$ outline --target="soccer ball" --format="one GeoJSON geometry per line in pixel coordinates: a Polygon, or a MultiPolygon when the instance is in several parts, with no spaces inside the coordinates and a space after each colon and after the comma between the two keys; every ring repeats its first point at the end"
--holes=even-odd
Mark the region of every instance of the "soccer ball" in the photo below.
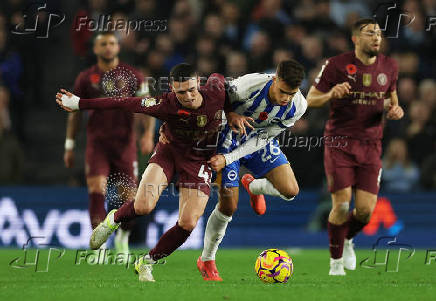
{"type": "Polygon", "coordinates": [[[293,262],[289,255],[285,251],[277,249],[267,249],[262,252],[258,257],[255,264],[255,271],[260,279],[264,282],[269,283],[286,283],[293,274],[293,262]]]}

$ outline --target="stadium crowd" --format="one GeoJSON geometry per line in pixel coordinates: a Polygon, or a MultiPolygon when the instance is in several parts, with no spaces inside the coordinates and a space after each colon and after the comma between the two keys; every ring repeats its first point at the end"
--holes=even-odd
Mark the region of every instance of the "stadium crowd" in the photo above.
{"type": "MultiPolygon", "coordinates": [[[[116,31],[121,45],[120,59],[139,68],[146,77],[158,78],[166,75],[174,64],[186,61],[195,64],[202,77],[215,72],[220,72],[231,79],[250,72],[272,72],[279,61],[292,57],[305,65],[307,77],[301,88],[305,95],[327,58],[352,49],[349,26],[360,17],[375,16],[382,23],[386,18],[386,7],[376,7],[380,1],[336,0],[232,0],[216,0],[212,1],[186,0],[171,1],[167,0],[82,0],[81,6],[69,10],[56,2],[57,9],[66,13],[70,25],[69,34],[61,37],[55,43],[65,43],[70,40],[74,59],[73,72],[67,72],[72,82],[79,71],[93,63],[92,40],[96,32],[82,27],[78,28],[80,18],[87,17],[97,21],[100,16],[111,16],[112,21],[121,20],[142,20],[159,22],[160,26],[137,31],[120,28],[116,31]]],[[[436,59],[433,48],[436,42],[435,28],[427,31],[427,17],[436,15],[436,0],[404,0],[396,10],[391,10],[398,15],[402,11],[415,18],[408,26],[401,26],[399,34],[395,37],[395,25],[387,28],[382,52],[396,58],[400,72],[397,86],[400,103],[407,113],[401,121],[386,122],[384,143],[382,190],[392,192],[407,192],[419,190],[436,190],[436,59]]],[[[23,111],[32,109],[26,93],[36,89],[36,77],[29,81],[38,63],[34,58],[29,64],[29,53],[36,51],[29,43],[23,43],[11,31],[12,26],[23,21],[23,8],[27,2],[23,0],[5,0],[0,5],[0,184],[24,184],[20,174],[26,173],[25,160],[27,150],[34,147],[25,137],[26,120],[23,111]]],[[[321,109],[309,109],[305,115],[283,139],[283,148],[291,163],[302,188],[321,188],[324,180],[322,157],[322,137],[324,124],[328,116],[328,105],[321,109]]],[[[158,88],[149,87],[151,93],[159,93],[158,88]]],[[[392,21],[396,15],[390,15],[392,21]]],[[[37,99],[35,103],[43,102],[37,99]]]]}

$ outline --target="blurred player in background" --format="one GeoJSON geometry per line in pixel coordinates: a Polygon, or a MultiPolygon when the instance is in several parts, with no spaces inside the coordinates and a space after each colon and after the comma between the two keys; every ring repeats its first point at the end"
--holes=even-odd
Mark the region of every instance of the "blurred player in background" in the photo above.
{"type": "Polygon", "coordinates": [[[200,80],[194,68],[188,64],[178,64],[170,71],[170,80],[172,92],[161,95],[158,103],[155,98],[118,98],[81,99],[63,90],[57,94],[57,102],[68,111],[82,109],[112,109],[117,108],[132,112],[138,112],[145,113],[165,121],[162,130],[164,134],[172,143],[158,143],[143,175],[134,202],[129,201],[123,204],[120,209],[111,211],[106,218],[93,232],[90,243],[92,249],[99,248],[122,222],[127,222],[141,215],[149,214],[154,209],[161,194],[171,181],[177,171],[179,178],[179,217],[176,225],[164,233],[152,250],[135,264],[141,281],[154,281],[152,273],[152,267],[158,260],[168,256],[184,243],[190,235],[203,213],[209,197],[212,171],[208,165],[208,160],[215,154],[218,131],[222,122],[222,116],[226,97],[225,92],[224,77],[219,74],[212,74],[204,87],[199,86],[200,80]]]}
{"type": "MultiPolygon", "coordinates": [[[[245,174],[241,180],[250,197],[250,202],[256,214],[264,214],[266,209],[264,194],[280,197],[288,201],[293,200],[299,191],[298,184],[290,164],[280,148],[278,141],[274,138],[282,132],[291,127],[306,111],[307,103],[299,88],[304,78],[304,67],[294,60],[287,60],[279,63],[275,74],[254,73],[245,75],[230,82],[228,94],[234,113],[249,117],[253,121],[253,125],[248,128],[245,136],[232,130],[228,124],[220,134],[217,151],[219,154],[211,158],[210,163],[212,168],[218,172],[217,181],[220,186],[219,202],[209,217],[205,231],[203,252],[197,261],[197,266],[202,275],[204,280],[221,281],[215,262],[215,256],[219,245],[224,237],[227,226],[237,208],[239,196],[239,172],[241,163],[255,175],[245,174]]],[[[240,129],[245,128],[244,120],[240,120],[241,124],[235,123],[240,129]]]]}
{"type": "MultiPolygon", "coordinates": [[[[89,213],[93,230],[107,215],[104,203],[108,184],[108,177],[113,177],[113,182],[124,183],[117,187],[121,201],[133,200],[136,188],[137,176],[137,160],[134,117],[132,112],[111,110],[113,111],[90,111],[88,115],[85,167],[86,178],[89,196],[89,213]]],[[[75,82],[73,93],[83,98],[95,98],[118,94],[140,95],[144,79],[140,72],[130,66],[119,61],[118,55],[120,48],[116,36],[111,31],[98,34],[95,38],[93,50],[97,58],[97,64],[80,73],[75,82]]],[[[80,112],[73,112],[68,115],[64,159],[66,168],[71,168],[74,163],[74,145],[76,135],[79,129],[80,119],[80,112]]],[[[148,154],[153,150],[154,124],[154,118],[143,115],[138,115],[144,125],[144,133],[141,139],[141,151],[148,154]]],[[[128,238],[131,226],[127,223],[123,223],[116,235],[114,241],[117,253],[128,254],[128,238]]]]}
{"type": "Polygon", "coordinates": [[[383,134],[383,111],[387,110],[386,118],[394,120],[402,119],[404,112],[398,104],[396,86],[398,75],[398,68],[395,61],[379,53],[382,40],[382,32],[374,19],[360,19],[352,26],[352,39],[356,50],[330,58],[326,61],[308,94],[307,100],[310,107],[319,107],[330,101],[330,115],[325,127],[324,138],[324,164],[328,187],[332,197],[332,207],[328,220],[328,228],[331,258],[329,275],[345,275],[344,267],[353,271],[356,267],[356,259],[352,239],[369,221],[376,204],[382,169],[381,158],[381,141],[383,134]],[[349,212],[349,206],[354,188],[355,209],[349,212]]]}

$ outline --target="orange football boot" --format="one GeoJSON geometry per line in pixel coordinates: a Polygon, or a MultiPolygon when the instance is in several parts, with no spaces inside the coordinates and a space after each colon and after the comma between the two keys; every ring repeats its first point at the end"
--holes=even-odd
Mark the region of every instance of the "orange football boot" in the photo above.
{"type": "Polygon", "coordinates": [[[250,202],[251,206],[255,212],[255,213],[259,215],[263,215],[266,211],[266,204],[265,200],[264,195],[256,195],[252,194],[249,188],[249,184],[255,179],[252,175],[248,174],[246,174],[241,178],[241,183],[248,193],[250,197],[250,202]]]}
{"type": "Polygon", "coordinates": [[[200,255],[197,261],[197,265],[198,269],[202,276],[205,281],[223,281],[219,274],[215,264],[215,260],[206,261],[202,261],[201,257],[200,255]]]}

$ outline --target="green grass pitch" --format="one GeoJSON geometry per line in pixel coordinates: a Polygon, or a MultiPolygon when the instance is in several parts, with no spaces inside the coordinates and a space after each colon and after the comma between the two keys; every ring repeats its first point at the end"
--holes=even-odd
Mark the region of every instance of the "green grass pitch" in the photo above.
{"type": "MultiPolygon", "coordinates": [[[[294,261],[294,277],[286,284],[263,284],[254,273],[255,258],[263,249],[220,249],[217,259],[217,264],[224,281],[220,283],[203,281],[196,267],[196,260],[201,252],[197,250],[177,251],[168,258],[166,264],[156,266],[154,270],[155,283],[140,283],[131,266],[128,270],[122,265],[90,265],[85,263],[75,264],[76,251],[68,250],[61,258],[53,260],[49,263],[47,272],[35,272],[35,266],[30,265],[26,268],[11,267],[10,263],[14,258],[23,257],[25,251],[18,249],[1,249],[0,254],[0,294],[3,300],[72,300],[77,301],[94,300],[223,300],[351,300],[436,300],[436,263],[434,259],[430,264],[425,264],[426,250],[419,250],[409,259],[400,258],[398,272],[386,272],[385,267],[367,268],[358,265],[357,271],[348,271],[347,277],[331,277],[327,276],[329,255],[327,250],[287,250],[294,261]]],[[[373,250],[358,250],[358,262],[373,255],[373,250]]],[[[47,263],[42,262],[40,266],[45,267],[47,263]]]]}

